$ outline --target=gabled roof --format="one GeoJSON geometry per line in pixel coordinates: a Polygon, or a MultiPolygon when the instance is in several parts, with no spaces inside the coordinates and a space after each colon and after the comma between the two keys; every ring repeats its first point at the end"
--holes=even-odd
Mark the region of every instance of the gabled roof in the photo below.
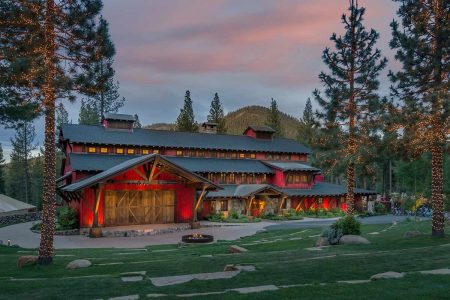
{"type": "Polygon", "coordinates": [[[320,169],[311,166],[307,164],[293,161],[286,162],[274,161],[263,161],[265,164],[273,168],[284,171],[305,171],[320,172],[320,169]]]}
{"type": "Polygon", "coordinates": [[[123,121],[128,121],[132,122],[136,121],[136,120],[135,116],[127,114],[105,113],[107,114],[104,115],[104,119],[114,120],[123,121]]]}
{"type": "Polygon", "coordinates": [[[272,128],[268,126],[261,125],[259,126],[255,125],[252,125],[248,126],[244,133],[251,129],[256,132],[262,132],[271,133],[275,133],[275,130],[272,128]]]}
{"type": "Polygon", "coordinates": [[[221,189],[221,187],[213,182],[169,161],[165,158],[158,154],[151,154],[137,157],[128,160],[104,171],[90,177],[83,179],[69,185],[62,187],[60,191],[67,192],[74,192],[108,180],[135,167],[146,163],[153,162],[158,158],[158,163],[161,163],[175,170],[182,176],[191,180],[192,181],[200,183],[204,183],[211,188],[216,189],[221,189]]]}
{"type": "Polygon", "coordinates": [[[142,129],[139,128],[132,131],[125,131],[107,130],[102,126],[98,125],[63,124],[61,130],[61,135],[62,141],[68,141],[76,143],[132,146],[145,147],[179,148],[196,149],[221,150],[252,152],[267,152],[290,153],[304,154],[311,153],[310,149],[292,139],[279,138],[269,139],[255,139],[251,137],[243,135],[231,135],[200,133],[181,132],[160,130],[142,129]]]}
{"type": "MultiPolygon", "coordinates": [[[[175,157],[163,156],[168,160],[192,172],[202,173],[206,172],[217,173],[221,172],[224,173],[255,173],[274,174],[273,170],[258,160],[248,159],[229,159],[209,158],[187,157],[175,157]]],[[[122,155],[98,154],[70,153],[69,156],[70,164],[73,171],[104,171],[128,160],[139,156],[133,155],[122,155]]]]}
{"type": "MultiPolygon", "coordinates": [[[[282,189],[287,195],[292,196],[345,196],[347,192],[346,186],[322,182],[316,182],[311,189],[296,189],[286,188],[282,189]]],[[[355,189],[354,192],[355,194],[364,195],[375,195],[377,192],[363,189],[355,189]]]]}
{"type": "Polygon", "coordinates": [[[36,207],[27,203],[20,201],[10,197],[3,194],[0,194],[0,213],[11,212],[21,210],[35,209],[36,207]]]}
{"type": "Polygon", "coordinates": [[[229,184],[227,185],[222,185],[223,189],[218,191],[208,193],[207,198],[211,199],[212,198],[244,198],[252,196],[265,191],[270,190],[278,194],[282,195],[286,194],[282,190],[269,184],[243,184],[239,185],[229,184]]]}

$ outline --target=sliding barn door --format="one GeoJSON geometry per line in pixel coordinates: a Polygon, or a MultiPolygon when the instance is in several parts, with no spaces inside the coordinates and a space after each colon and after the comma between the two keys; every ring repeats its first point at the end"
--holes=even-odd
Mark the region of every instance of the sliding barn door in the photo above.
{"type": "Polygon", "coordinates": [[[126,191],[106,191],[105,196],[105,226],[144,224],[173,223],[175,220],[175,195],[174,191],[163,190],[139,191],[128,190],[126,191]]]}

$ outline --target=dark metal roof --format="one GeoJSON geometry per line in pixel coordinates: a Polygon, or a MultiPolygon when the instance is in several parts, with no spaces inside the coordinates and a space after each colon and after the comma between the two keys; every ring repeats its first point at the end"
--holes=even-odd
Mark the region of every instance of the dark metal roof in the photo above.
{"type": "Polygon", "coordinates": [[[223,189],[218,191],[210,192],[208,193],[207,198],[245,198],[257,194],[266,190],[272,190],[282,195],[286,194],[282,190],[272,185],[268,184],[245,184],[237,185],[230,184],[226,185],[221,185],[223,189]]]}
{"type": "Polygon", "coordinates": [[[68,141],[77,143],[94,144],[121,145],[128,145],[145,147],[182,148],[199,149],[220,150],[266,152],[291,153],[311,153],[310,149],[292,139],[279,138],[269,139],[257,139],[243,135],[231,135],[200,133],[196,133],[143,129],[135,129],[132,131],[121,131],[105,130],[104,126],[96,125],[63,124],[61,129],[63,141],[68,141]]]}
{"type": "Polygon", "coordinates": [[[104,115],[104,119],[114,120],[125,121],[136,121],[136,120],[135,116],[127,114],[119,114],[111,113],[107,113],[104,115]]]}
{"type": "MultiPolygon", "coordinates": [[[[218,173],[255,173],[274,174],[273,170],[258,160],[248,159],[230,159],[208,158],[184,157],[175,157],[163,156],[168,160],[193,172],[201,173],[205,172],[218,173]]],[[[73,171],[104,171],[126,161],[139,156],[133,155],[122,155],[98,154],[70,153],[69,156],[70,164],[73,171]]]]}
{"type": "Polygon", "coordinates": [[[263,161],[265,164],[276,169],[278,169],[284,171],[307,171],[320,172],[320,169],[318,169],[309,165],[303,163],[292,161],[287,162],[273,161],[263,161]]]}
{"type": "Polygon", "coordinates": [[[275,133],[275,130],[272,128],[268,126],[261,126],[251,125],[243,132],[247,132],[249,128],[256,132],[260,132],[275,133]]]}
{"type": "Polygon", "coordinates": [[[179,166],[167,160],[159,154],[150,154],[148,155],[140,156],[132,158],[115,166],[97,174],[87,178],[78,181],[69,185],[62,187],[60,191],[67,192],[74,192],[83,189],[112,178],[117,175],[126,171],[136,166],[141,165],[145,163],[151,162],[157,159],[159,163],[170,166],[170,167],[179,171],[181,175],[192,180],[192,181],[199,182],[207,183],[211,187],[215,189],[221,189],[221,187],[213,182],[179,166]]]}
{"type": "MultiPolygon", "coordinates": [[[[346,186],[328,183],[322,182],[316,182],[311,189],[294,189],[286,188],[282,189],[287,195],[292,196],[345,196],[347,191],[346,186]]],[[[363,189],[355,189],[354,192],[355,194],[366,195],[375,195],[377,192],[363,189]]]]}

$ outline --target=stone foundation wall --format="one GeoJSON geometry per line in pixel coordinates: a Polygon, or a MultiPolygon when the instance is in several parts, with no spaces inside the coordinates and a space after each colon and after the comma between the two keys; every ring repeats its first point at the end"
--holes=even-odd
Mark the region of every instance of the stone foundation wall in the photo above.
{"type": "Polygon", "coordinates": [[[31,213],[15,215],[1,216],[0,219],[0,225],[12,225],[14,224],[27,222],[36,221],[41,219],[41,213],[39,212],[34,212],[32,213],[31,213]]]}

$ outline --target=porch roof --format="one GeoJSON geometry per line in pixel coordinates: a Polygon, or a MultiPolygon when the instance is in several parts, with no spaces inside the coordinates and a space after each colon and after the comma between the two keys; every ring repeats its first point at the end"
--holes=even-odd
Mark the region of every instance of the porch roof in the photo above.
{"type": "Polygon", "coordinates": [[[208,193],[207,198],[245,198],[257,194],[266,190],[270,190],[281,195],[285,195],[285,193],[280,189],[272,185],[268,184],[247,184],[235,185],[230,184],[226,185],[222,185],[223,189],[218,191],[208,193]]]}
{"type": "Polygon", "coordinates": [[[320,172],[320,169],[311,166],[307,164],[293,161],[288,162],[270,161],[264,161],[262,162],[270,167],[283,171],[305,171],[320,172]]]}
{"type": "Polygon", "coordinates": [[[158,154],[150,154],[129,159],[104,171],[92,176],[75,182],[69,185],[62,187],[60,191],[67,192],[75,192],[105,181],[114,177],[117,175],[135,167],[146,163],[153,162],[158,158],[158,162],[168,167],[176,172],[181,176],[193,182],[204,184],[208,189],[221,189],[221,187],[213,182],[186,169],[168,160],[164,157],[158,154]]]}
{"type": "MultiPolygon", "coordinates": [[[[346,186],[328,183],[322,182],[318,182],[313,185],[311,189],[301,189],[283,188],[283,192],[290,196],[345,196],[347,192],[346,186]]],[[[356,188],[354,191],[355,194],[362,195],[374,195],[377,193],[374,191],[364,189],[360,189],[356,188]]]]}

